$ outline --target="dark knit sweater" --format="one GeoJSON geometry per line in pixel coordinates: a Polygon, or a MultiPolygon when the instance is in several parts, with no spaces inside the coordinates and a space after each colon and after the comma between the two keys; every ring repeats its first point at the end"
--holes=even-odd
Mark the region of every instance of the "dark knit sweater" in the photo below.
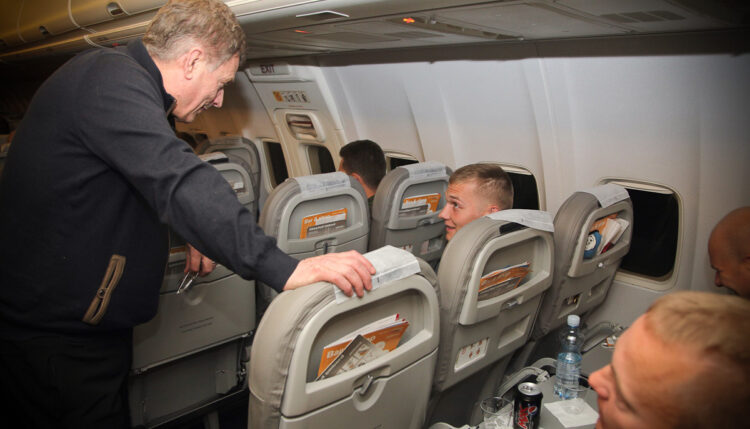
{"type": "Polygon", "coordinates": [[[123,48],[90,50],[77,56],[61,67],[40,87],[15,135],[0,182],[0,332],[105,332],[128,328],[151,319],[156,313],[158,295],[168,256],[167,224],[197,249],[246,278],[255,278],[280,291],[298,262],[285,254],[257,226],[252,215],[238,201],[233,191],[217,170],[194,155],[188,145],[174,135],[169,116],[174,100],[164,89],[161,74],[139,40],[123,48]],[[91,310],[101,319],[82,321],[91,310]]]}

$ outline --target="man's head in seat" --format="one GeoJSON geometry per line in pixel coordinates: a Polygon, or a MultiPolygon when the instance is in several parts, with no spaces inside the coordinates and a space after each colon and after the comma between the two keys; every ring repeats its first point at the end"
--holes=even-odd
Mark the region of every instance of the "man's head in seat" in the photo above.
{"type": "Polygon", "coordinates": [[[494,212],[512,208],[513,204],[513,187],[509,176],[499,165],[487,163],[477,163],[464,166],[458,169],[450,176],[449,183],[446,193],[446,204],[438,216],[445,221],[447,241],[451,239],[457,231],[474,220],[494,212]]]}

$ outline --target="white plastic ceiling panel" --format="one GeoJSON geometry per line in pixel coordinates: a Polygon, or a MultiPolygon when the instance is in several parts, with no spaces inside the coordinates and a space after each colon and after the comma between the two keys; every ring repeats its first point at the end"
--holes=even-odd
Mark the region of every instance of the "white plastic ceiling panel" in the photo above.
{"type": "Polygon", "coordinates": [[[532,4],[496,4],[483,6],[459,8],[454,10],[438,11],[435,15],[436,19],[458,23],[469,26],[479,26],[499,33],[510,34],[527,39],[542,39],[563,37],[575,37],[599,35],[613,35],[626,33],[626,30],[564,11],[542,3],[532,4]]]}
{"type": "Polygon", "coordinates": [[[726,14],[717,1],[714,7],[700,11],[662,0],[631,0],[627,1],[609,0],[604,0],[593,2],[582,0],[561,0],[559,4],[597,17],[621,26],[641,32],[659,32],[684,31],[700,29],[710,29],[726,27],[729,22],[722,21],[719,17],[738,17],[739,15],[726,14]]]}

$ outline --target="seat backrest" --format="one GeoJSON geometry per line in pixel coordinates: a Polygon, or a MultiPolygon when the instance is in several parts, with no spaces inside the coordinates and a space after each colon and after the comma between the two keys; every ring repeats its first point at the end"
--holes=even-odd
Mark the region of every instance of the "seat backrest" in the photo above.
{"type": "Polygon", "coordinates": [[[482,369],[487,367],[524,345],[530,336],[543,294],[552,283],[554,253],[552,217],[546,212],[531,210],[504,210],[475,220],[459,230],[446,247],[438,271],[441,313],[440,347],[434,383],[436,391],[443,391],[482,369]]]}
{"type": "Polygon", "coordinates": [[[362,253],[366,253],[369,228],[369,221],[367,201],[363,188],[356,179],[340,172],[292,178],[277,186],[269,195],[265,203],[258,223],[265,233],[276,238],[278,247],[291,256],[300,259],[322,254],[352,250],[356,250],[362,253]]]}
{"type": "Polygon", "coordinates": [[[372,222],[368,249],[376,249],[386,245],[402,248],[429,262],[439,259],[445,246],[445,233],[444,222],[438,216],[445,204],[445,195],[451,170],[445,165],[431,161],[398,167],[392,170],[383,178],[374,196],[372,211],[372,222]]]}
{"type": "Polygon", "coordinates": [[[632,203],[625,188],[611,183],[582,191],[576,192],[565,201],[555,216],[555,273],[552,286],[545,295],[533,335],[536,340],[564,324],[569,314],[585,315],[603,302],[622,259],[629,251],[633,227],[633,212],[632,203]],[[626,224],[615,244],[602,253],[596,254],[603,248],[601,226],[606,218],[615,217],[626,224]],[[599,237],[591,230],[596,227],[599,237]]]}
{"type": "MultiPolygon", "coordinates": [[[[421,428],[424,421],[437,354],[439,322],[436,276],[428,264],[401,250],[389,246],[364,255],[375,265],[377,273],[373,278],[373,289],[361,298],[346,298],[330,283],[321,282],[280,294],[269,306],[256,332],[251,353],[249,377],[250,402],[249,409],[249,428],[322,428],[345,427],[421,428]],[[340,354],[342,361],[332,363],[330,369],[319,376],[325,347],[375,321],[393,317],[406,319],[408,327],[391,336],[398,342],[398,333],[402,333],[397,348],[371,359],[344,349],[340,354]],[[343,362],[348,362],[349,371],[337,372],[343,362]]],[[[358,352],[382,348],[377,339],[375,344],[353,340],[358,352]]]]}
{"type": "MultiPolygon", "coordinates": [[[[224,153],[227,157],[229,162],[239,165],[247,174],[249,180],[242,192],[248,194],[248,198],[251,202],[246,205],[257,220],[258,216],[258,202],[260,198],[261,166],[259,151],[253,142],[241,136],[228,136],[209,140],[200,146],[201,154],[208,154],[216,152],[224,153]]],[[[238,181],[230,181],[234,186],[238,181]]],[[[237,188],[234,190],[239,193],[237,188]]]]}
{"type": "MultiPolygon", "coordinates": [[[[222,265],[217,265],[212,273],[204,277],[197,277],[190,288],[181,294],[177,294],[178,286],[183,278],[186,255],[185,241],[170,229],[170,254],[160,292],[157,315],[150,321],[135,327],[133,334],[133,359],[129,398],[133,425],[150,425],[191,410],[218,399],[241,384],[244,364],[238,361],[242,355],[250,333],[255,327],[255,282],[243,279],[222,265]]],[[[202,158],[217,168],[234,189],[240,202],[246,205],[253,203],[248,174],[242,166],[229,162],[224,154],[218,152],[202,158]]]]}

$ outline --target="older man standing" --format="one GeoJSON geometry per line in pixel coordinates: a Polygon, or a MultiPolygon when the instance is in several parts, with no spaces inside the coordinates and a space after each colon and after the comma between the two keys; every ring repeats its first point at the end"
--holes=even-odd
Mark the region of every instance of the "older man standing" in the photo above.
{"type": "Polygon", "coordinates": [[[0,186],[0,398],[6,420],[20,422],[24,427],[109,428],[130,427],[126,389],[132,351],[132,327],[153,318],[157,309],[158,295],[168,255],[167,224],[196,248],[187,268],[205,274],[212,271],[215,259],[245,278],[253,277],[281,291],[321,280],[332,281],[348,294],[371,288],[372,265],[358,253],[331,254],[299,262],[283,253],[260,229],[219,172],[195,156],[188,145],[174,135],[173,120],[189,122],[205,109],[222,106],[224,86],[232,81],[245,53],[244,33],[228,6],[217,0],[172,0],[159,10],[143,38],[124,47],[90,50],[75,57],[55,72],[37,91],[11,145],[0,186]]]}
{"type": "Polygon", "coordinates": [[[750,331],[750,301],[738,297],[702,292],[676,292],[658,299],[617,341],[611,364],[591,375],[589,381],[598,395],[599,418],[596,429],[708,429],[729,427],[739,429],[750,428],[746,410],[750,400],[750,343],[746,334],[750,331]]]}

